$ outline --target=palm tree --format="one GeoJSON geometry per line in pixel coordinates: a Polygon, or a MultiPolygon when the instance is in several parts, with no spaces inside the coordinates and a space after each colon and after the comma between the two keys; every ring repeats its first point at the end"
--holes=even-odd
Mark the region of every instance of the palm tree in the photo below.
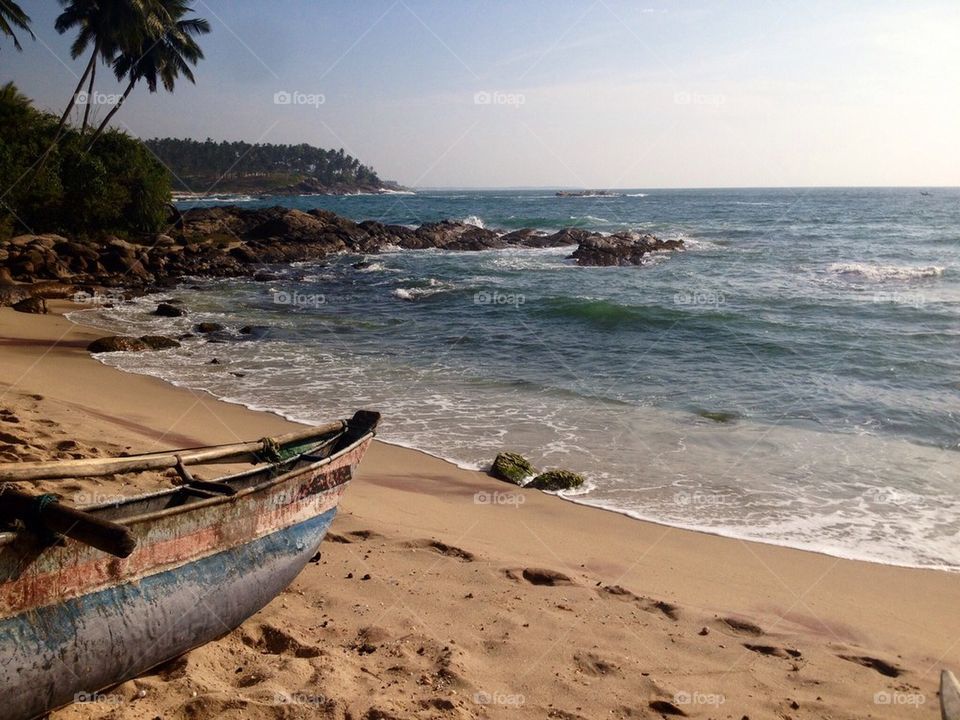
{"type": "Polygon", "coordinates": [[[77,36],[71,46],[71,56],[75,59],[87,53],[92,46],[89,61],[58,124],[58,136],[74,106],[85,82],[88,81],[87,99],[81,132],[85,131],[88,124],[97,63],[98,59],[110,65],[122,48],[136,43],[136,38],[144,32],[144,28],[160,29],[163,20],[157,17],[158,9],[156,0],[59,0],[64,9],[55,22],[55,29],[62,34],[70,30],[77,30],[77,36]]]}
{"type": "Polygon", "coordinates": [[[30,35],[31,39],[36,39],[29,26],[30,18],[19,6],[19,5],[11,0],[0,0],[0,33],[12,38],[14,46],[19,52],[23,50],[13,30],[14,27],[24,30],[30,35]]]}
{"type": "Polygon", "coordinates": [[[193,37],[211,32],[209,22],[201,18],[182,19],[187,14],[193,12],[187,0],[156,0],[163,13],[158,15],[167,20],[158,32],[149,27],[144,27],[137,43],[119,53],[113,63],[114,72],[118,80],[128,77],[128,84],[120,99],[109,112],[92,137],[88,149],[92,146],[121,107],[138,82],[144,80],[150,92],[156,92],[161,84],[169,92],[173,92],[177,79],[182,76],[194,84],[195,79],[190,67],[196,64],[205,56],[193,37]]]}

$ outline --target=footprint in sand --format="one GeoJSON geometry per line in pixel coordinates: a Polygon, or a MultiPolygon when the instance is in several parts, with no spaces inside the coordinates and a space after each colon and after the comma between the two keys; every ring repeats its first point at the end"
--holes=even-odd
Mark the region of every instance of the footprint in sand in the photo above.
{"type": "Polygon", "coordinates": [[[429,539],[406,542],[405,547],[427,549],[435,551],[440,554],[467,562],[471,562],[475,560],[477,556],[470,552],[454,546],[435,540],[429,539]]]}
{"type": "Polygon", "coordinates": [[[244,644],[265,654],[278,655],[292,655],[299,658],[312,658],[321,655],[322,651],[319,647],[306,644],[301,642],[285,631],[270,625],[260,625],[259,630],[260,637],[255,637],[244,632],[241,640],[244,644]]]}
{"type": "Polygon", "coordinates": [[[761,636],[766,633],[761,627],[749,621],[732,617],[720,618],[720,624],[722,629],[732,630],[737,633],[755,636],[761,636]]]}
{"type": "Polygon", "coordinates": [[[531,584],[539,586],[550,586],[573,585],[577,584],[568,576],[555,570],[536,568],[525,568],[520,571],[509,569],[504,570],[504,573],[508,579],[519,581],[521,578],[531,584]]]}
{"type": "Polygon", "coordinates": [[[867,656],[839,655],[841,659],[861,665],[874,670],[882,675],[893,678],[899,677],[904,672],[903,669],[885,661],[880,659],[867,656]]]}
{"type": "Polygon", "coordinates": [[[593,653],[578,653],[574,655],[574,660],[577,667],[582,673],[599,677],[606,676],[613,674],[619,674],[619,667],[613,663],[605,660],[593,653]]]}
{"type": "Polygon", "coordinates": [[[599,588],[600,593],[636,602],[644,611],[655,613],[661,613],[671,620],[675,621],[679,620],[679,609],[677,606],[662,600],[656,600],[638,595],[629,590],[618,585],[609,585],[599,588]]]}

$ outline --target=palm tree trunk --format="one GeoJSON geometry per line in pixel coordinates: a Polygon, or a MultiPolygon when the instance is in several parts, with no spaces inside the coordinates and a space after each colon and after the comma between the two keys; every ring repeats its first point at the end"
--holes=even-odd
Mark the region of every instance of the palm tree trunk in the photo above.
{"type": "Polygon", "coordinates": [[[119,110],[133,89],[136,83],[136,79],[131,79],[121,98],[104,119],[92,137],[86,149],[86,153],[90,151],[96,141],[103,132],[111,119],[119,110]]]}
{"type": "Polygon", "coordinates": [[[94,83],[96,71],[96,63],[95,59],[99,53],[99,41],[96,41],[94,47],[93,56],[94,60],[91,68],[84,113],[81,130],[81,135],[85,132],[88,124],[92,102],[94,83]]]}
{"type": "Polygon", "coordinates": [[[87,66],[76,87],[65,110],[60,119],[58,125],[55,140],[58,140],[62,130],[66,123],[66,121],[75,104],[78,95],[83,87],[84,83],[94,68],[98,52],[96,45],[87,66]]]}
{"type": "Polygon", "coordinates": [[[67,106],[60,119],[53,139],[40,158],[26,180],[29,182],[40,173],[53,149],[57,146],[68,117],[75,104],[78,95],[82,89],[84,84],[88,77],[94,70],[98,49],[95,47],[94,53],[92,54],[83,74],[80,78],[67,106]]]}

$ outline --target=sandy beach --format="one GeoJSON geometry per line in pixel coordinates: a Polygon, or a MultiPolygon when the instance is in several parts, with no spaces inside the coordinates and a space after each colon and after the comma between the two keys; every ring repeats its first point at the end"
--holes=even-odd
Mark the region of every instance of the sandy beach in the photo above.
{"type": "MultiPolygon", "coordinates": [[[[412,450],[376,443],[347,494],[317,562],[311,563],[292,586],[254,617],[224,637],[87,702],[57,711],[53,718],[409,718],[640,718],[679,715],[707,718],[893,718],[934,716],[940,668],[960,669],[960,577],[954,574],[879,565],[674,529],[567,502],[543,493],[522,490],[412,450]]],[[[0,308],[0,458],[6,462],[134,452],[260,438],[292,427],[283,419],[141,376],[124,374],[95,361],[83,348],[101,334],[63,319],[66,303],[51,303],[54,314],[38,317],[0,308]]],[[[151,475],[125,482],[64,481],[40,486],[78,504],[171,484],[169,476],[151,475]]]]}

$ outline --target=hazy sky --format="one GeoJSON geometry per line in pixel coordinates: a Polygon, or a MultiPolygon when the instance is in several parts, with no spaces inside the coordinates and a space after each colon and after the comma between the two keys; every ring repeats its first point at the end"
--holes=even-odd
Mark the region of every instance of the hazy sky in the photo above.
{"type": "MultiPolygon", "coordinates": [[[[173,136],[272,142],[303,142],[346,149],[389,179],[416,186],[696,187],[826,185],[960,185],[960,1],[764,2],[561,1],[372,0],[195,0],[197,14],[210,20],[214,30],[201,41],[207,57],[196,69],[197,85],[182,84],[174,95],[137,88],[115,123],[142,137],[173,136]],[[275,104],[275,93],[301,93],[288,104],[275,104]]],[[[52,29],[59,5],[51,0],[23,0],[22,5],[33,18],[37,42],[23,38],[22,54],[0,40],[0,80],[12,79],[42,107],[62,110],[84,65],[69,58],[69,38],[52,29]]],[[[101,67],[102,92],[117,92],[101,67]]]]}

